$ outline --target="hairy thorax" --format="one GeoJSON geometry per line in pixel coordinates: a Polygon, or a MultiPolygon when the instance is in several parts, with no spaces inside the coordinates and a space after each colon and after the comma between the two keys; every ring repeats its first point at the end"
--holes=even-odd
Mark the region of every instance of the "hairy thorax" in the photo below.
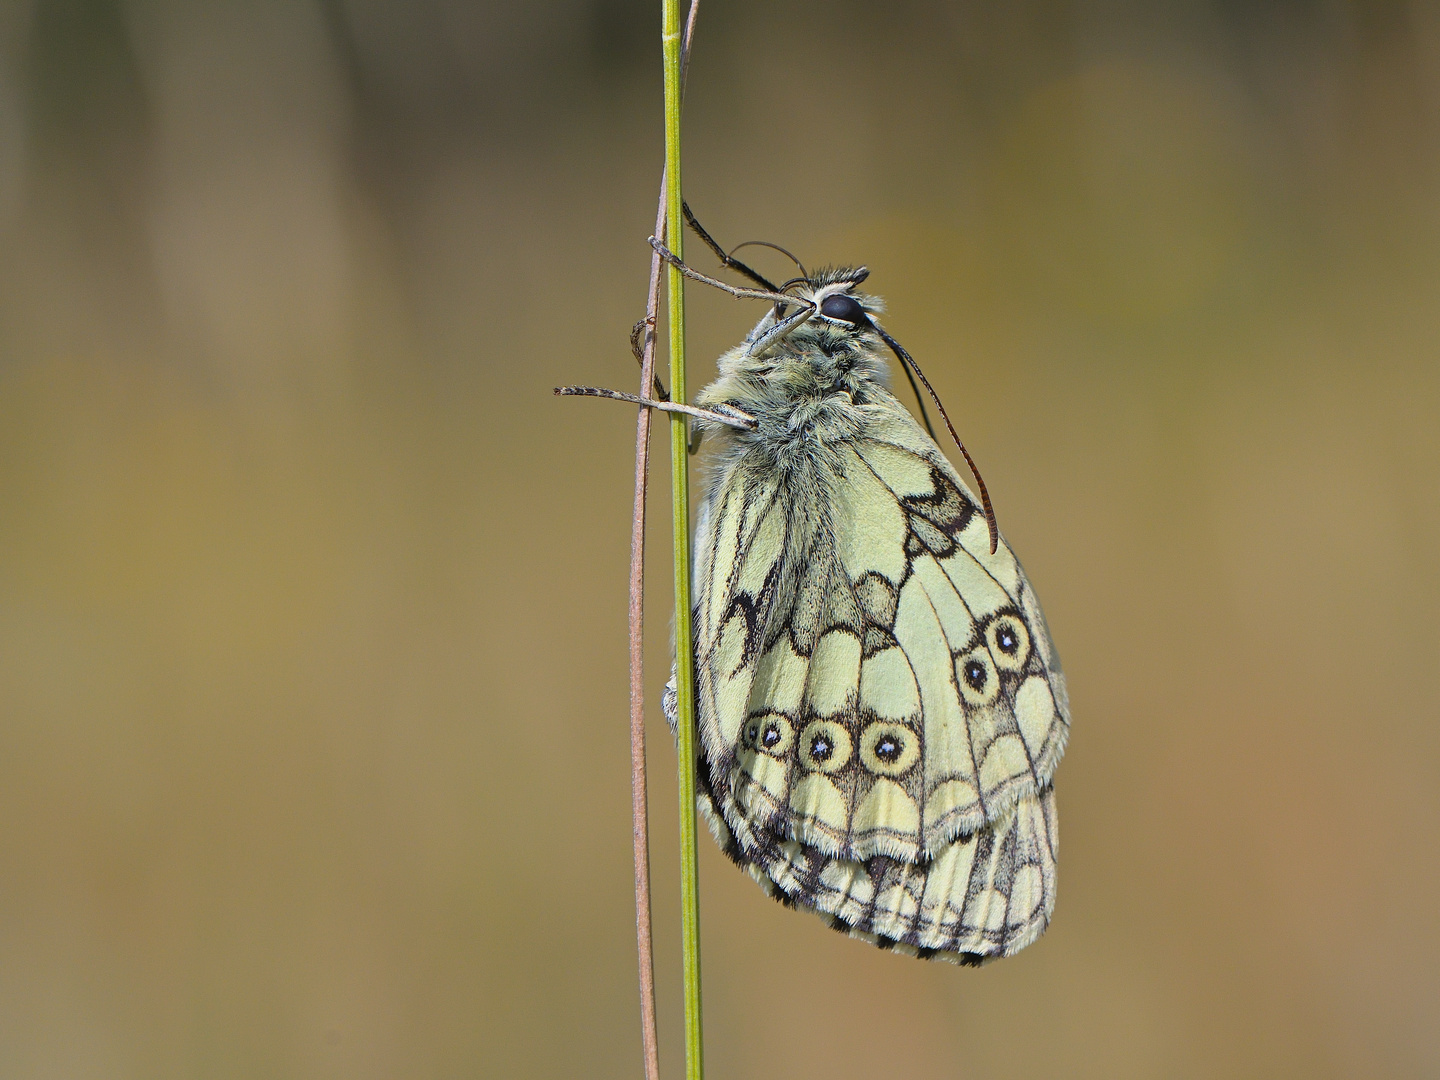
{"type": "Polygon", "coordinates": [[[869,420],[895,402],[888,389],[888,367],[872,344],[822,327],[808,328],[757,357],[740,346],[720,358],[720,377],[697,398],[703,406],[731,405],[756,418],[753,430],[723,429],[717,433],[718,465],[780,471],[796,480],[821,481],[833,469],[835,449],[864,437],[869,420]]]}

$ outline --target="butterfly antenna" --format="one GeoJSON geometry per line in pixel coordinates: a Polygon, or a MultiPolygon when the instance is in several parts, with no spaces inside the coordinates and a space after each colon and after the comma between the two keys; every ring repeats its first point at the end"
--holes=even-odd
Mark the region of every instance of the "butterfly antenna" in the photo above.
{"type": "Polygon", "coordinates": [[[686,203],[682,201],[682,210],[687,223],[724,266],[737,272],[764,288],[772,292],[780,292],[773,283],[746,264],[734,258],[724,250],[702,226],[686,203]]]}
{"type": "MultiPolygon", "coordinates": [[[[901,361],[908,374],[913,371],[923,385],[936,406],[945,424],[977,482],[990,538],[990,554],[995,554],[998,548],[998,528],[994,511],[985,483],[973,459],[965,447],[938,396],[918,365],[903,347],[871,319],[871,324],[886,343],[901,361]]],[[[910,385],[915,386],[913,377],[910,385]]],[[[918,399],[920,394],[917,388],[916,393],[918,399]]],[[[923,401],[921,407],[923,415],[923,401]]]]}
{"type": "Polygon", "coordinates": [[[738,245],[731,251],[732,258],[734,252],[748,246],[760,246],[769,248],[781,253],[794,262],[802,275],[801,280],[808,284],[810,280],[810,275],[799,259],[788,250],[779,245],[770,242],[754,240],[745,242],[738,245]]]}
{"type": "Polygon", "coordinates": [[[938,443],[938,436],[928,415],[924,400],[924,396],[921,392],[914,375],[907,364],[902,363],[902,369],[915,397],[921,416],[923,424],[931,438],[938,443]]]}

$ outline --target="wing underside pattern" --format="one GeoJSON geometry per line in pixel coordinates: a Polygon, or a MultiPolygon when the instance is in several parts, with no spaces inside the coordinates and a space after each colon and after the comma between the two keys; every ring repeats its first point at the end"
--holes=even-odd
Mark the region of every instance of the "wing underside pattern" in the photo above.
{"type": "Polygon", "coordinates": [[[723,848],[778,899],[815,910],[839,929],[904,951],[969,962],[1018,951],[1042,932],[1054,907],[1057,834],[1052,779],[1070,727],[1064,679],[1039,607],[1017,560],[1003,542],[992,557],[984,517],[951,465],[907,415],[885,411],[864,438],[839,448],[827,473],[796,483],[733,460],[712,486],[697,528],[695,633],[702,811],[723,848]]]}
{"type": "Polygon", "coordinates": [[[725,853],[755,878],[777,900],[815,910],[836,930],[925,957],[972,963],[1016,952],[1042,934],[1054,909],[1058,841],[1053,786],[1020,800],[1012,812],[988,827],[947,845],[935,858],[911,862],[879,856],[863,861],[837,859],[805,844],[768,834],[733,830],[719,810],[712,791],[701,792],[701,812],[725,853]]]}

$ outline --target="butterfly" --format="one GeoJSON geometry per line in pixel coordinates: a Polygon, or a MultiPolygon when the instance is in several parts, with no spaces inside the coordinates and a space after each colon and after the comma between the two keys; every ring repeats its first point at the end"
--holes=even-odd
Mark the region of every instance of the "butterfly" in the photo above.
{"type": "MultiPolygon", "coordinates": [[[[1053,780],[1071,726],[1065,680],[1042,610],[1019,562],[998,531],[982,479],[979,500],[936,444],[920,397],[923,428],[890,389],[887,349],[929,386],[912,359],[880,325],[881,301],[858,290],[869,274],[864,267],[805,272],[778,288],[716,245],[686,210],[690,223],[723,261],[762,287],[744,290],[697,273],[652,239],[655,249],[691,278],[772,304],[743,342],[720,358],[718,377],[695,400],[696,431],[709,441],[711,469],[695,527],[693,613],[699,811],[725,853],[782,903],[812,911],[840,930],[897,952],[970,964],[1016,953],[1046,930],[1056,901],[1057,826],[1053,780]]],[[[664,702],[675,727],[674,680],[664,702]]]]}

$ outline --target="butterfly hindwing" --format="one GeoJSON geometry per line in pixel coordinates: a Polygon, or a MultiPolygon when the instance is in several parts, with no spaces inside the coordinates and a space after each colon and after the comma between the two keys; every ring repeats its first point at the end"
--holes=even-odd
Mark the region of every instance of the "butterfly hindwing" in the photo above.
{"type": "Polygon", "coordinates": [[[871,439],[858,440],[839,454],[823,517],[796,513],[796,493],[736,475],[720,478],[712,494],[713,516],[702,521],[701,591],[711,590],[697,607],[700,724],[719,809],[739,835],[769,833],[846,861],[884,857],[909,862],[937,856],[958,837],[973,835],[1048,784],[1063,747],[1067,723],[1062,678],[1029,585],[1006,545],[990,556],[983,514],[950,465],[906,414],[886,410],[871,439]],[[786,583],[786,561],[798,567],[786,583]]]}
{"type": "Polygon", "coordinates": [[[716,497],[706,502],[697,529],[695,636],[698,723],[705,754],[713,760],[732,752],[738,742],[770,612],[777,591],[787,529],[785,510],[777,482],[737,470],[716,487],[716,497]]]}
{"type": "Polygon", "coordinates": [[[1054,905],[1056,838],[1054,829],[1053,788],[1021,798],[1011,810],[987,827],[947,844],[931,859],[914,863],[881,857],[862,861],[836,859],[793,840],[758,849],[766,876],[791,900],[832,916],[847,929],[922,949],[981,956],[1009,955],[1033,940],[1046,926],[1054,905]]]}
{"type": "Polygon", "coordinates": [[[1053,786],[1019,800],[1011,812],[973,834],[958,838],[931,858],[913,863],[882,857],[861,861],[838,859],[804,843],[748,828],[732,829],[719,809],[709,783],[701,782],[700,810],[727,855],[756,879],[768,894],[785,903],[816,911],[836,929],[887,948],[965,963],[1014,954],[1044,931],[1054,910],[1058,838],[1053,786]]]}

